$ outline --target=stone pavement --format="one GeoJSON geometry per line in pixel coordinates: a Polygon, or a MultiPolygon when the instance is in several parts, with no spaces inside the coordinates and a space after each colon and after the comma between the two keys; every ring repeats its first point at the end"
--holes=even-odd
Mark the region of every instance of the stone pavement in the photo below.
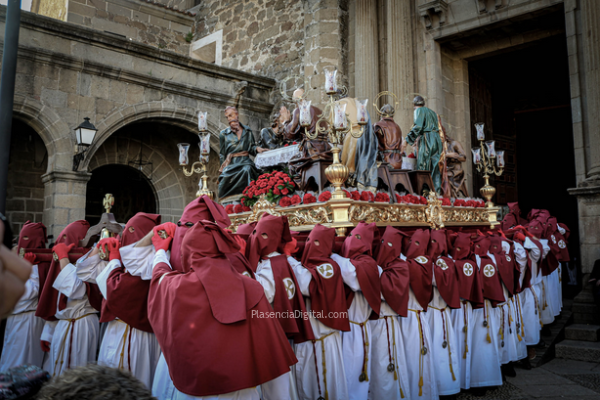
{"type": "Polygon", "coordinates": [[[474,399],[487,400],[511,399],[518,400],[532,399],[555,400],[562,399],[593,400],[600,400],[600,359],[596,363],[559,359],[555,359],[541,367],[530,370],[515,368],[518,375],[514,378],[508,378],[504,385],[498,389],[488,391],[484,397],[476,397],[465,392],[458,397],[459,400],[470,400],[474,399]]]}

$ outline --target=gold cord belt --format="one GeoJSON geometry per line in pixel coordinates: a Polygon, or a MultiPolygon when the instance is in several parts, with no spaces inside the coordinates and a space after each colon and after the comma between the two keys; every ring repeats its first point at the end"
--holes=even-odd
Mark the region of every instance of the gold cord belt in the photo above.
{"type": "Polygon", "coordinates": [[[369,381],[368,374],[368,355],[369,341],[367,329],[366,323],[367,324],[369,320],[367,319],[366,321],[361,323],[349,320],[349,322],[356,325],[360,326],[363,344],[363,354],[364,352],[363,361],[363,367],[362,372],[358,378],[360,382],[369,381]]]}
{"type": "Polygon", "coordinates": [[[322,399],[327,400],[329,399],[328,395],[326,375],[326,354],[324,346],[324,339],[336,333],[336,330],[318,339],[313,339],[311,340],[313,347],[313,351],[315,362],[315,369],[317,377],[317,381],[319,394],[319,398],[316,400],[320,400],[322,399]],[[317,341],[321,341],[322,353],[323,379],[324,383],[325,395],[324,399],[321,395],[321,391],[317,361],[316,351],[315,344],[317,341]]]}
{"type": "Polygon", "coordinates": [[[70,340],[67,368],[68,370],[70,367],[71,356],[72,350],[72,343],[73,339],[74,325],[75,321],[80,320],[88,316],[95,314],[96,313],[91,313],[83,315],[77,318],[69,319],[62,319],[68,321],[68,326],[62,339],[61,340],[58,356],[55,361],[54,369],[53,372],[53,376],[57,375],[56,374],[56,369],[59,361],[59,356],[60,358],[61,369],[62,371],[62,366],[64,362],[64,352],[66,340],[70,332],[70,340]]]}
{"type": "Polygon", "coordinates": [[[420,339],[420,344],[421,348],[419,360],[419,372],[420,376],[419,381],[419,396],[422,396],[423,378],[423,358],[427,353],[427,348],[425,347],[424,340],[423,330],[422,326],[421,317],[422,310],[417,310],[409,309],[408,311],[416,312],[417,316],[420,339]]]}
{"type": "MultiPolygon", "coordinates": [[[[394,380],[398,382],[397,367],[396,365],[397,361],[397,351],[395,337],[395,331],[394,316],[386,316],[379,318],[385,320],[387,338],[388,346],[388,352],[390,364],[388,365],[387,370],[394,373],[394,380]],[[393,352],[390,348],[389,330],[387,318],[391,318],[392,332],[392,346],[393,352]]],[[[399,386],[400,394],[401,398],[405,398],[400,381],[399,386]]]]}
{"type": "Polygon", "coordinates": [[[457,381],[453,369],[451,348],[449,338],[449,334],[448,325],[446,321],[446,308],[439,309],[430,305],[429,307],[430,308],[440,311],[442,317],[443,331],[443,338],[444,340],[442,344],[442,348],[448,348],[449,361],[449,369],[452,375],[453,381],[457,381]]]}

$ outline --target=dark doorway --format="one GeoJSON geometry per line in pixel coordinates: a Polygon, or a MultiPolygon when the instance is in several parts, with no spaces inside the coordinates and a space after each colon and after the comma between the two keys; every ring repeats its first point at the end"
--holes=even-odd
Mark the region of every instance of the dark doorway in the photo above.
{"type": "MultiPolygon", "coordinates": [[[[567,189],[576,187],[573,135],[570,102],[570,87],[566,41],[565,35],[557,35],[551,38],[535,42],[517,50],[469,62],[471,109],[471,123],[486,122],[486,138],[496,139],[496,148],[506,150],[507,166],[503,175],[494,179],[492,183],[497,189],[495,202],[500,205],[517,200],[525,217],[532,208],[546,209],[561,222],[569,226],[571,233],[569,249],[573,258],[579,251],[577,198],[568,194],[567,189]]],[[[483,181],[474,175],[474,193],[478,193],[483,181]]],[[[477,143],[475,133],[473,128],[472,143],[477,143]]]]}
{"type": "Polygon", "coordinates": [[[157,208],[155,196],[152,186],[144,175],[137,170],[129,166],[112,164],[100,167],[94,170],[91,178],[87,185],[86,199],[86,219],[92,225],[97,224],[104,210],[102,203],[105,193],[112,193],[115,199],[115,205],[111,211],[115,216],[116,222],[125,223],[138,212],[157,213],[157,208]]]}

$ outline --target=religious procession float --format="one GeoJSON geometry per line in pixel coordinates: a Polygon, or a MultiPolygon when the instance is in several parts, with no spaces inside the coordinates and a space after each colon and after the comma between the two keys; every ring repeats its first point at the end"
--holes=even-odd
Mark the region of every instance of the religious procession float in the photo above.
{"type": "MultiPolygon", "coordinates": [[[[219,202],[225,206],[232,222],[233,232],[242,224],[256,222],[265,213],[277,216],[287,216],[291,228],[298,232],[310,231],[317,223],[335,228],[339,237],[362,221],[380,226],[428,227],[434,229],[446,227],[462,227],[495,228],[499,209],[491,201],[496,190],[487,182],[491,174],[502,175],[504,164],[504,151],[496,151],[494,141],[485,141],[484,124],[476,124],[480,146],[472,150],[476,170],[483,174],[486,184],[480,191],[485,200],[468,197],[465,171],[461,168],[466,156],[461,144],[446,136],[441,119],[434,111],[426,107],[423,96],[414,96],[415,122],[406,138],[392,117],[399,104],[397,95],[390,92],[380,92],[373,105],[381,121],[372,124],[368,110],[368,99],[346,98],[347,89],[336,82],[336,70],[326,70],[325,92],[327,99],[322,110],[312,105],[300,85],[289,97],[286,84],[295,76],[284,80],[280,86],[283,100],[297,105],[291,114],[284,105],[273,118],[271,127],[262,129],[257,145],[251,131],[238,121],[238,111],[232,106],[225,111],[230,127],[220,132],[219,202]],[[385,98],[391,99],[390,104],[378,105],[385,98]],[[414,152],[406,152],[407,144],[413,145],[414,152]]],[[[179,144],[179,161],[185,175],[202,174],[197,195],[215,196],[208,188],[206,168],[210,151],[206,111],[198,115],[201,156],[189,169],[188,143],[179,144]]]]}

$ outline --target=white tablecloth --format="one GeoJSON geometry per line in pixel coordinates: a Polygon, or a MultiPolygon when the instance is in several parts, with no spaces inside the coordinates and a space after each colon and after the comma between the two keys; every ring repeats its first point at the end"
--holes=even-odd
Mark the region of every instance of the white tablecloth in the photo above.
{"type": "Polygon", "coordinates": [[[263,168],[275,166],[282,163],[286,163],[293,157],[299,153],[298,149],[299,145],[291,145],[289,146],[280,148],[257,154],[254,161],[257,168],[263,168]]]}

